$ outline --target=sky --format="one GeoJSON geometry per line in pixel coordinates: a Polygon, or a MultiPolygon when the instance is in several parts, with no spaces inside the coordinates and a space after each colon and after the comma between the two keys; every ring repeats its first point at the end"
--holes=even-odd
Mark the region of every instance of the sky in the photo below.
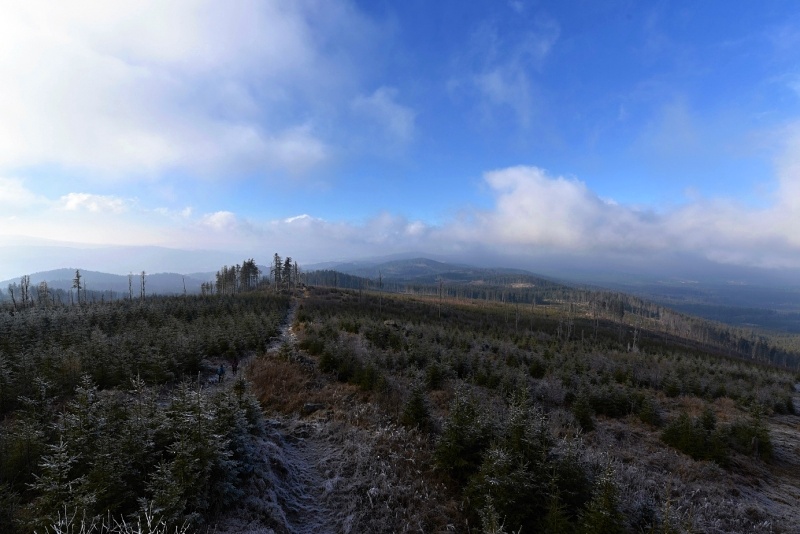
{"type": "MultiPolygon", "coordinates": [[[[0,278],[20,275],[20,246],[153,246],[229,255],[232,263],[252,256],[265,262],[275,251],[306,263],[414,252],[480,263],[512,264],[533,269],[546,258],[570,258],[575,262],[651,265],[681,261],[782,270],[800,268],[800,6],[787,0],[770,2],[443,0],[278,0],[72,1],[7,2],[0,18],[0,278]]],[[[25,256],[28,273],[63,266],[64,257],[55,254],[25,256]]],[[[183,270],[210,270],[194,252],[183,270]]],[[[103,270],[102,254],[97,255],[83,268],[103,270]]],[[[134,254],[122,272],[142,270],[134,254]]]]}

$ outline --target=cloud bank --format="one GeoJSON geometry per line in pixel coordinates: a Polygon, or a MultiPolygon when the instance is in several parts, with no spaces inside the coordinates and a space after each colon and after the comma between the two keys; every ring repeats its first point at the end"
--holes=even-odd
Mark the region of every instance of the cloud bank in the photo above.
{"type": "MultiPolygon", "coordinates": [[[[222,3],[209,0],[179,0],[167,3],[150,0],[137,0],[116,4],[84,0],[69,3],[33,0],[7,6],[0,18],[0,150],[0,169],[20,169],[46,165],[95,172],[107,176],[153,175],[177,169],[205,175],[222,170],[278,170],[294,175],[325,164],[331,156],[329,137],[319,119],[333,115],[337,101],[344,102],[354,93],[359,71],[353,65],[365,57],[363,44],[375,29],[346,2],[256,0],[222,3]]],[[[378,92],[372,97],[378,113],[397,113],[390,98],[378,92]]],[[[402,121],[392,127],[406,134],[402,121]]]]}
{"type": "MultiPolygon", "coordinates": [[[[723,264],[768,268],[800,268],[799,205],[800,163],[790,150],[782,161],[778,190],[773,204],[765,208],[755,208],[725,199],[695,199],[674,208],[661,210],[621,204],[600,197],[579,179],[551,175],[535,166],[517,166],[485,172],[482,183],[492,203],[489,209],[466,209],[439,226],[383,211],[360,223],[326,220],[309,213],[277,220],[245,218],[229,210],[198,214],[189,206],[177,212],[144,206],[133,200],[78,192],[49,200],[29,191],[22,180],[0,179],[0,203],[12,197],[26,198],[39,206],[35,217],[21,209],[6,216],[4,233],[62,240],[101,243],[129,245],[160,245],[185,249],[188,242],[196,247],[256,255],[278,250],[308,262],[418,251],[479,261],[486,257],[528,259],[534,268],[536,260],[552,255],[568,255],[596,261],[612,258],[644,263],[668,256],[678,256],[723,264]]],[[[790,147],[800,146],[800,136],[790,140],[790,147]]]]}

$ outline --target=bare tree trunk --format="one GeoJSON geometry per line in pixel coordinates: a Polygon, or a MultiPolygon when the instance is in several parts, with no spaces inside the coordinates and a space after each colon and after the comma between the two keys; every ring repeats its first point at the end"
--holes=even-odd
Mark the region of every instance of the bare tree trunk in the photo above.
{"type": "Polygon", "coordinates": [[[15,312],[16,310],[17,312],[17,307],[15,298],[13,290],[13,288],[10,284],[8,288],[12,299],[12,304],[15,312]]]}
{"type": "Polygon", "coordinates": [[[441,310],[443,294],[443,280],[439,279],[439,305],[438,314],[439,320],[441,317],[441,310]]]}

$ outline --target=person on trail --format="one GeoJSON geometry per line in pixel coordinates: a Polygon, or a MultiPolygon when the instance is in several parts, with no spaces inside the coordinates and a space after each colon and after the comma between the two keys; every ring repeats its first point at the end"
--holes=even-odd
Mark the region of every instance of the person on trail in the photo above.
{"type": "Polygon", "coordinates": [[[238,357],[234,357],[232,363],[232,370],[234,374],[236,374],[238,369],[239,361],[238,357]]]}
{"type": "Polygon", "coordinates": [[[217,372],[218,376],[218,382],[220,383],[223,381],[225,373],[225,369],[224,364],[221,364],[217,372]]]}

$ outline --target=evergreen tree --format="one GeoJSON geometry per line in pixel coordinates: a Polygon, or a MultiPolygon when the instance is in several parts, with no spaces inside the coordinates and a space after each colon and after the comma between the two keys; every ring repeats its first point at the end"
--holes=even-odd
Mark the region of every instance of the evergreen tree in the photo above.
{"type": "Polygon", "coordinates": [[[409,399],[404,408],[401,418],[401,423],[410,427],[415,427],[424,432],[430,430],[431,425],[430,412],[427,401],[425,397],[424,390],[420,387],[415,387],[409,399]]]}
{"type": "Polygon", "coordinates": [[[547,513],[543,522],[543,534],[571,534],[573,531],[573,527],[569,520],[566,504],[561,499],[557,486],[553,483],[550,490],[550,499],[548,504],[547,513]]]}
{"type": "Polygon", "coordinates": [[[40,528],[58,522],[58,514],[62,509],[76,510],[80,516],[94,503],[95,495],[84,491],[85,476],[74,477],[73,467],[79,460],[81,456],[70,454],[66,443],[61,439],[57,444],[48,446],[50,453],[44,456],[40,465],[41,475],[35,475],[35,482],[31,485],[31,489],[38,493],[38,498],[30,505],[36,526],[40,528]]]}
{"type": "Polygon", "coordinates": [[[598,479],[595,485],[594,495],[588,505],[581,522],[579,531],[583,534],[625,534],[624,518],[619,509],[618,491],[613,479],[613,470],[609,464],[598,479]]]}
{"type": "Polygon", "coordinates": [[[288,291],[290,291],[292,287],[292,258],[287,256],[284,263],[281,271],[282,275],[282,281],[288,291]]]}
{"type": "Polygon", "coordinates": [[[275,287],[276,292],[281,288],[283,276],[283,272],[282,270],[283,266],[281,258],[276,252],[273,257],[273,261],[270,273],[272,277],[275,287]]]}
{"type": "Polygon", "coordinates": [[[461,391],[457,391],[450,407],[450,414],[444,425],[442,433],[437,443],[434,456],[437,466],[447,472],[458,481],[463,482],[477,470],[481,462],[482,455],[489,445],[492,433],[489,424],[474,399],[470,398],[461,391]]]}

